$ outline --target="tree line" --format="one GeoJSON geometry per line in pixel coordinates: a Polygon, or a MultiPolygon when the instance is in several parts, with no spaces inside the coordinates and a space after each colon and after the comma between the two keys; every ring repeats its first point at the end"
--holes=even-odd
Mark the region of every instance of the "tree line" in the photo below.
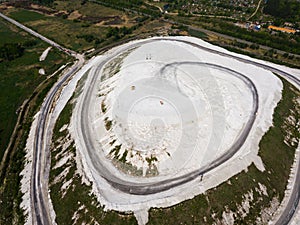
{"type": "Polygon", "coordinates": [[[288,20],[292,22],[299,22],[300,18],[300,2],[295,0],[269,0],[266,2],[266,6],[264,8],[264,13],[271,15],[275,17],[282,18],[288,20]]]}

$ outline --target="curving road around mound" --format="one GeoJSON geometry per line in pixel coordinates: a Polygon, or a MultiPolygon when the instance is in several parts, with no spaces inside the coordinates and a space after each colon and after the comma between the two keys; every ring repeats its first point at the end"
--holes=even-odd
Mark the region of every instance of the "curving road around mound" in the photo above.
{"type": "MultiPolygon", "coordinates": [[[[61,78],[53,87],[45,99],[40,111],[34,144],[34,153],[32,169],[31,190],[31,199],[33,224],[52,224],[49,207],[47,192],[48,177],[45,175],[50,166],[46,158],[49,147],[49,142],[51,138],[49,135],[52,131],[48,123],[51,118],[49,117],[54,101],[56,95],[61,88],[76,71],[81,68],[84,62],[83,57],[70,50],[65,48],[16,21],[0,13],[0,17],[14,24],[22,29],[70,55],[75,56],[78,60],[68,72],[64,74],[61,78]]],[[[258,98],[256,89],[252,82],[241,74],[239,76],[243,79],[251,89],[253,97],[252,115],[248,121],[246,127],[238,139],[227,153],[220,157],[205,167],[193,172],[189,173],[184,176],[178,177],[160,182],[145,184],[130,183],[119,179],[112,174],[98,162],[94,162],[96,167],[104,169],[100,174],[115,188],[130,194],[143,195],[151,194],[167,190],[171,188],[188,182],[198,177],[215,168],[229,159],[234,155],[243,144],[247,137],[255,119],[255,114],[257,110],[258,102],[258,98]]],[[[259,62],[253,61],[233,55],[208,48],[189,41],[166,38],[156,38],[158,39],[148,40],[128,46],[129,49],[143,44],[161,40],[175,41],[187,44],[208,52],[231,58],[236,60],[263,68],[277,74],[282,77],[294,83],[300,90],[300,80],[291,74],[271,66],[259,62]]],[[[288,224],[294,214],[299,203],[300,193],[300,163],[299,163],[293,188],[287,206],[275,224],[278,225],[288,224]]],[[[83,132],[83,138],[88,149],[93,147],[87,134],[83,132]]],[[[106,62],[121,52],[118,52],[98,65],[97,71],[99,72],[106,62]]],[[[83,107],[81,114],[81,125],[83,129],[88,123],[84,124],[84,113],[87,113],[83,107]]],[[[207,64],[207,66],[217,67],[219,69],[229,69],[213,64],[207,64]]],[[[88,101],[88,97],[91,93],[87,92],[84,99],[88,101]]],[[[93,76],[91,84],[95,83],[96,76],[93,76]]],[[[94,152],[91,152],[91,158],[94,152]]]]}
{"type": "MultiPolygon", "coordinates": [[[[243,80],[250,89],[252,93],[253,103],[251,115],[243,131],[236,141],[227,152],[209,164],[195,171],[189,173],[185,175],[157,182],[143,183],[130,182],[119,178],[106,168],[101,162],[95,153],[97,148],[94,146],[90,129],[87,117],[89,110],[91,95],[99,73],[105,64],[121,52],[115,52],[115,53],[100,63],[91,78],[86,85],[87,89],[84,94],[79,103],[80,107],[79,115],[77,115],[79,126],[77,132],[84,142],[84,146],[91,160],[93,169],[114,188],[126,193],[136,195],[148,195],[158,193],[175,187],[184,184],[197,178],[212,170],[232,158],[244,143],[250,131],[255,120],[258,107],[258,96],[256,88],[250,79],[246,77],[242,74],[227,68],[214,64],[195,62],[179,62],[173,63],[173,65],[190,64],[200,64],[219,69],[225,70],[238,77],[243,80]]],[[[271,66],[215,50],[199,45],[195,43],[183,40],[178,40],[167,38],[158,38],[156,39],[148,40],[133,44],[122,50],[124,51],[147,43],[164,40],[184,43],[205,51],[234,59],[263,68],[291,81],[299,87],[300,83],[299,79],[293,75],[271,66]]],[[[300,180],[300,167],[298,168],[297,179],[290,200],[284,212],[276,224],[288,224],[294,213],[295,209],[299,202],[300,180]]],[[[165,66],[172,66],[169,64],[165,66]]]]}
{"type": "MultiPolygon", "coordinates": [[[[106,61],[99,65],[95,73],[92,74],[93,77],[86,84],[86,90],[83,97],[80,101],[80,109],[79,114],[74,116],[77,118],[77,132],[84,143],[84,147],[88,154],[91,162],[94,170],[112,186],[117,189],[128,194],[141,195],[148,195],[158,193],[175,187],[193,180],[198,177],[203,175],[229,160],[240,148],[244,143],[250,131],[255,120],[258,107],[258,94],[255,86],[249,78],[238,72],[216,64],[197,62],[184,61],[182,62],[176,62],[165,65],[160,72],[161,74],[168,67],[184,65],[201,65],[209,68],[213,68],[225,71],[242,80],[251,91],[253,100],[251,114],[242,132],[237,139],[228,150],[222,155],[207,165],[204,166],[197,170],[191,172],[184,175],[172,178],[157,182],[142,183],[132,182],[122,179],[113,174],[105,165],[101,163],[103,161],[96,155],[97,149],[93,141],[94,136],[90,128],[89,116],[89,110],[93,93],[99,73],[105,64],[106,61]]],[[[123,51],[125,51],[133,47],[132,46],[128,46],[129,47],[123,51]]],[[[115,57],[113,56],[108,58],[109,60],[115,57]]],[[[140,45],[144,44],[143,41],[140,45]]]]}
{"type": "MultiPolygon", "coordinates": [[[[229,159],[238,151],[245,141],[254,122],[258,104],[258,98],[256,89],[252,82],[241,74],[238,75],[243,78],[251,90],[253,97],[252,115],[248,121],[246,127],[238,139],[227,153],[217,159],[205,167],[180,177],[154,183],[144,183],[142,184],[129,182],[121,180],[114,175],[97,160],[93,161],[94,167],[99,169],[99,174],[110,183],[113,187],[129,194],[142,195],[147,195],[164,191],[174,187],[188,182],[198,177],[215,168],[229,159]]],[[[36,133],[32,177],[32,192],[33,216],[35,224],[51,224],[50,214],[48,204],[48,197],[44,190],[48,179],[43,173],[50,165],[44,163],[44,158],[49,138],[47,135],[49,132],[46,124],[54,99],[55,94],[65,82],[81,65],[77,66],[53,87],[53,88],[45,100],[40,112],[39,123],[36,133]]],[[[164,38],[159,39],[147,40],[143,42],[132,44],[128,48],[136,47],[142,44],[149,43],[155,41],[164,40],[181,42],[209,52],[231,58],[269,70],[292,81],[300,87],[300,81],[294,76],[278,69],[264,64],[252,61],[215,50],[210,49],[188,41],[164,38]]],[[[82,138],[85,142],[85,146],[89,151],[91,159],[95,158],[95,154],[93,145],[90,139],[88,124],[86,120],[87,110],[89,103],[92,88],[89,88],[80,104],[82,104],[80,116],[81,129],[86,132],[81,132],[82,138]]],[[[287,224],[293,215],[295,209],[299,202],[300,180],[300,166],[298,167],[297,179],[288,205],[276,224],[287,224]]],[[[100,63],[95,73],[99,73],[102,67],[111,59],[121,52],[117,52],[108,58],[100,63]]],[[[94,75],[90,80],[90,84],[94,84],[98,76],[94,75]]],[[[222,68],[220,65],[208,64],[210,66],[228,70],[228,68],[222,68]]],[[[122,48],[122,51],[127,50],[122,48]]]]}
{"type": "Polygon", "coordinates": [[[78,71],[84,63],[84,58],[80,55],[75,56],[78,60],[60,79],[50,91],[44,100],[44,102],[40,110],[40,112],[37,118],[37,124],[34,142],[34,153],[32,163],[31,186],[31,196],[32,216],[33,224],[39,224],[52,225],[49,207],[48,195],[48,169],[50,165],[48,158],[49,148],[51,142],[51,138],[52,132],[53,127],[49,126],[49,119],[51,119],[50,113],[57,93],[61,89],[68,79],[78,71]]]}

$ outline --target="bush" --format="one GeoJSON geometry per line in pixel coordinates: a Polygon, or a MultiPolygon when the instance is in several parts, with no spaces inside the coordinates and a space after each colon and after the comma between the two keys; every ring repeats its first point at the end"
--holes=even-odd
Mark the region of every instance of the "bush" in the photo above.
{"type": "Polygon", "coordinates": [[[24,48],[21,44],[17,43],[5,43],[0,49],[0,58],[4,59],[2,60],[10,61],[22,56],[24,52],[24,48]]]}

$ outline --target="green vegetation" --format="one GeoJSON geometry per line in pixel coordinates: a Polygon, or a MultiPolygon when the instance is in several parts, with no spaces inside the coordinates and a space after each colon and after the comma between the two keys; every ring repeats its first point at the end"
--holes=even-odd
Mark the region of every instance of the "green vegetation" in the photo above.
{"type": "Polygon", "coordinates": [[[90,43],[94,41],[95,41],[95,44],[98,44],[104,40],[102,39],[100,39],[94,36],[95,35],[88,34],[85,34],[81,35],[77,35],[76,38],[83,38],[86,42],[90,43]]]}
{"type": "MultiPolygon", "coordinates": [[[[252,42],[248,49],[245,44],[232,42],[232,40],[225,43],[218,43],[218,45],[256,57],[287,65],[298,66],[300,58],[298,56],[290,57],[282,57],[283,54],[265,55],[265,51],[259,49],[258,45],[264,45],[276,49],[291,53],[298,54],[300,50],[300,41],[299,36],[281,33],[271,33],[266,29],[267,25],[264,25],[261,31],[257,32],[236,26],[231,19],[212,17],[198,16],[204,14],[223,15],[222,12],[227,13],[229,17],[233,17],[244,20],[252,14],[256,8],[259,1],[243,1],[248,7],[241,7],[239,2],[231,2],[226,0],[222,0],[212,4],[212,5],[205,1],[194,2],[193,7],[185,1],[166,1],[158,3],[151,2],[152,5],[157,5],[173,13],[169,14],[164,14],[165,19],[179,23],[178,28],[172,24],[172,29],[179,29],[179,33],[172,30],[168,32],[156,32],[153,25],[159,22],[160,24],[157,28],[162,30],[162,26],[166,30],[169,25],[167,22],[152,20],[158,16],[150,13],[143,14],[143,9],[149,7],[149,4],[141,1],[130,1],[118,0],[117,2],[109,0],[96,1],[80,3],[76,0],[72,6],[69,2],[56,1],[54,5],[56,9],[68,8],[70,12],[69,17],[74,13],[78,11],[80,16],[76,21],[83,21],[90,23],[84,19],[85,17],[95,19],[99,17],[98,10],[92,11],[90,7],[103,7],[102,11],[99,10],[106,17],[114,15],[121,10],[132,17],[130,25],[122,24],[115,26],[106,26],[107,30],[102,37],[90,34],[78,35],[76,37],[92,44],[96,47],[104,46],[108,41],[112,42],[121,40],[121,42],[126,39],[142,34],[146,35],[146,31],[150,34],[165,35],[165,34],[174,35],[184,35],[189,34],[193,36],[201,38],[211,42],[207,34],[197,31],[197,27],[203,28],[252,42]],[[187,25],[191,25],[195,28],[187,28],[187,25]],[[180,30],[189,32],[181,33],[180,30]],[[176,14],[177,10],[181,13],[176,14]],[[240,18],[241,16],[245,19],[240,18]]],[[[273,19],[267,17],[263,17],[266,22],[273,19]]],[[[258,15],[263,16],[260,9],[258,15]]],[[[154,6],[153,11],[159,10],[154,6]]],[[[110,22],[104,22],[104,24],[110,24],[110,22]]]]}
{"type": "Polygon", "coordinates": [[[38,70],[43,67],[47,74],[51,74],[65,62],[67,58],[56,50],[51,50],[45,61],[39,63],[39,56],[48,46],[41,41],[36,39],[12,25],[1,19],[0,20],[0,35],[1,39],[0,48],[1,53],[0,74],[0,119],[0,159],[2,160],[3,155],[11,136],[17,121],[18,115],[20,112],[20,123],[12,139],[12,144],[8,152],[8,156],[4,162],[0,177],[0,207],[1,211],[0,218],[0,224],[24,224],[24,219],[23,210],[19,209],[22,195],[20,191],[20,182],[21,178],[20,173],[23,168],[25,151],[24,150],[28,134],[33,117],[45,96],[57,78],[57,76],[50,79],[46,80],[46,76],[39,75],[38,70]],[[29,100],[23,104],[26,99],[29,100]]]}
{"type": "Polygon", "coordinates": [[[29,100],[24,106],[24,113],[22,113],[21,122],[18,127],[17,132],[14,139],[13,144],[9,151],[10,151],[9,157],[5,163],[2,172],[1,170],[0,187],[0,206],[1,210],[0,219],[0,224],[24,224],[24,213],[20,206],[22,195],[20,188],[21,177],[20,173],[23,169],[24,165],[25,147],[26,143],[33,117],[40,106],[44,98],[56,80],[57,77],[47,81],[42,85],[40,90],[35,91],[31,96],[29,100]]]}
{"type": "Polygon", "coordinates": [[[121,148],[122,145],[120,144],[121,145],[116,145],[110,152],[110,154],[114,154],[114,157],[117,158],[119,157],[119,152],[121,148]]]}
{"type": "Polygon", "coordinates": [[[79,16],[86,17],[94,17],[103,18],[112,17],[117,15],[121,16],[125,16],[128,15],[130,18],[130,14],[127,14],[124,13],[117,10],[94,3],[90,1],[80,0],[67,1],[63,1],[59,0],[60,1],[55,1],[53,7],[55,10],[62,11],[68,9],[68,13],[73,13],[77,10],[79,14],[79,16]]]}
{"type": "Polygon", "coordinates": [[[100,48],[108,46],[117,41],[125,40],[143,32],[140,28],[146,23],[149,17],[143,15],[139,15],[130,11],[122,11],[110,8],[109,8],[96,2],[75,0],[73,1],[55,1],[51,6],[51,8],[47,7],[33,8],[29,5],[21,2],[19,8],[9,8],[4,11],[4,13],[45,36],[66,47],[76,51],[85,51],[94,48],[100,48]],[[21,9],[22,5],[25,9],[21,9]]]}
{"type": "Polygon", "coordinates": [[[194,37],[200,38],[203,39],[207,39],[207,35],[204,33],[200,31],[198,31],[194,29],[187,29],[187,30],[189,34],[190,35],[194,37]]]}
{"type": "Polygon", "coordinates": [[[17,10],[19,11],[15,11],[11,12],[10,16],[16,19],[21,23],[31,22],[41,20],[45,18],[45,16],[39,13],[33,11],[23,10],[17,10]]]}
{"type": "Polygon", "coordinates": [[[44,68],[47,74],[50,74],[60,67],[64,61],[61,54],[56,50],[51,50],[45,61],[39,63],[39,57],[47,47],[47,45],[40,41],[35,39],[32,37],[14,27],[9,25],[1,19],[0,22],[0,34],[1,38],[0,51],[0,57],[3,61],[0,65],[1,76],[0,79],[0,102],[1,106],[0,111],[0,158],[1,158],[8,143],[17,119],[17,113],[24,100],[30,97],[34,90],[40,83],[46,79],[46,76],[39,75],[38,71],[40,68],[44,68]],[[13,33],[16,29],[17,33],[13,33]]]}
{"type": "MultiPolygon", "coordinates": [[[[19,174],[23,168],[24,164],[24,158],[25,154],[24,150],[26,139],[28,132],[25,132],[24,137],[20,143],[15,154],[10,157],[12,162],[6,170],[6,177],[4,181],[0,180],[0,207],[1,211],[0,218],[0,224],[24,224],[24,220],[25,220],[23,211],[20,207],[22,194],[20,190],[20,183],[21,177],[19,174]]],[[[29,121],[25,121],[27,122],[21,127],[23,128],[29,129],[29,121]]]]}
{"type": "Polygon", "coordinates": [[[119,27],[109,28],[109,29],[106,35],[107,38],[113,37],[115,39],[113,40],[118,40],[124,37],[129,34],[131,34],[134,29],[136,29],[136,27],[132,26],[134,27],[128,28],[124,27],[118,28],[119,27]]]}
{"type": "MultiPolygon", "coordinates": [[[[123,62],[123,59],[130,54],[133,49],[130,49],[125,52],[121,53],[118,57],[116,57],[112,60],[108,62],[106,66],[105,66],[103,70],[103,74],[101,77],[101,81],[103,81],[113,76],[119,72],[123,62]]],[[[105,106],[103,107],[102,108],[102,109],[103,114],[106,110],[105,104],[105,100],[103,100],[101,106],[105,106]]]]}
{"type": "MultiPolygon", "coordinates": [[[[81,52],[94,48],[97,50],[91,54],[96,54],[98,49],[108,48],[118,43],[123,43],[136,37],[146,37],[155,34],[162,35],[156,31],[164,29],[165,23],[151,19],[149,15],[146,15],[135,10],[128,10],[119,6],[123,4],[113,3],[109,1],[104,2],[75,0],[73,1],[54,1],[52,5],[35,7],[25,2],[10,3],[13,7],[6,8],[3,12],[7,15],[21,22],[25,25],[51,39],[65,47],[81,52]],[[114,9],[106,7],[112,5],[114,9]]],[[[149,5],[143,3],[136,10],[149,10],[149,5]]],[[[126,4],[134,4],[138,5],[138,2],[124,3],[126,4]]],[[[158,10],[154,5],[154,10],[158,10]]]]}
{"type": "Polygon", "coordinates": [[[43,4],[46,5],[52,4],[54,1],[55,0],[33,0],[34,3],[42,4],[43,6],[43,4]]]}
{"type": "Polygon", "coordinates": [[[248,0],[244,0],[243,2],[237,1],[223,0],[213,1],[203,0],[191,1],[179,0],[173,1],[175,0],[164,0],[159,3],[153,2],[153,4],[158,5],[166,11],[173,13],[177,13],[180,15],[197,15],[201,16],[205,15],[220,16],[224,16],[233,18],[237,19],[241,19],[246,17],[253,13],[255,10],[259,1],[259,0],[250,1],[248,0]]]}
{"type": "Polygon", "coordinates": [[[98,27],[94,25],[88,21],[74,20],[69,20],[58,16],[56,17],[52,16],[44,15],[40,13],[22,9],[13,9],[8,11],[8,15],[17,20],[18,21],[22,22],[29,27],[38,32],[64,46],[72,49],[77,51],[80,50],[86,50],[101,44],[104,40],[107,28],[105,27],[98,27]],[[30,20],[31,16],[35,18],[34,20],[30,20]]]}
{"type": "Polygon", "coordinates": [[[106,130],[110,130],[112,125],[112,121],[107,118],[109,117],[106,117],[104,121],[105,122],[105,126],[106,130]]]}
{"type": "Polygon", "coordinates": [[[193,20],[193,26],[198,26],[233,37],[249,41],[254,43],[263,45],[288,52],[298,54],[300,51],[300,36],[287,34],[282,33],[275,35],[270,34],[267,30],[259,32],[251,31],[237,26],[232,23],[229,23],[225,21],[220,19],[204,18],[199,19],[195,18],[182,17],[174,18],[176,20],[183,23],[192,23],[193,20]]]}
{"type": "Polygon", "coordinates": [[[299,1],[295,0],[269,0],[266,2],[266,6],[264,8],[264,13],[269,14],[275,17],[281,18],[291,22],[299,22],[300,20],[300,5],[299,1]]]}
{"type": "Polygon", "coordinates": [[[129,1],[123,0],[93,0],[91,1],[99,4],[120,10],[124,11],[128,11],[136,13],[137,12],[141,13],[141,14],[150,16],[155,17],[155,18],[160,16],[161,15],[159,9],[154,6],[147,4],[143,3],[145,2],[141,0],[133,0],[129,1]]]}
{"type": "Polygon", "coordinates": [[[101,105],[101,110],[104,114],[107,110],[104,100],[102,100],[101,105]]]}
{"type": "Polygon", "coordinates": [[[158,161],[156,157],[151,155],[151,157],[147,158],[146,159],[146,160],[150,166],[152,163],[153,162],[158,161]]]}
{"type": "Polygon", "coordinates": [[[210,43],[224,48],[232,52],[240,53],[241,54],[250,56],[250,57],[264,60],[294,68],[300,68],[300,64],[297,62],[298,58],[291,54],[286,53],[282,54],[278,54],[276,50],[272,49],[266,50],[261,49],[259,45],[254,44],[248,45],[240,42],[234,41],[229,44],[220,43],[219,41],[210,41],[210,43]]]}
{"type": "Polygon", "coordinates": [[[273,124],[274,124],[264,136],[260,143],[260,147],[259,154],[262,159],[266,170],[262,173],[252,163],[248,168],[248,172],[243,172],[231,178],[228,182],[224,183],[213,189],[190,200],[188,200],[170,208],[162,209],[151,209],[150,214],[150,220],[149,224],[175,224],[179,221],[183,224],[212,224],[218,219],[222,219],[222,213],[230,210],[238,214],[235,220],[235,224],[255,224],[256,218],[259,217],[262,210],[270,206],[270,199],[277,198],[280,202],[283,198],[292,162],[293,164],[295,149],[300,139],[300,132],[293,124],[289,123],[288,117],[293,116],[296,120],[296,124],[300,118],[300,106],[296,99],[299,98],[300,94],[292,85],[284,81],[283,97],[276,109],[274,113],[273,124]],[[253,201],[250,201],[250,212],[242,219],[238,211],[238,207],[245,198],[244,195],[253,192],[253,201]],[[257,190],[259,190],[258,182],[265,186],[268,196],[260,194],[257,190]],[[288,134],[292,136],[285,143],[284,140],[288,134]],[[298,140],[297,143],[292,144],[293,136],[298,140]]]}
{"type": "Polygon", "coordinates": [[[109,143],[111,146],[115,143],[116,139],[114,139],[110,142],[109,143]]]}
{"type": "Polygon", "coordinates": [[[125,150],[122,156],[119,160],[120,162],[125,163],[126,163],[126,158],[128,154],[128,150],[125,150]]]}
{"type": "Polygon", "coordinates": [[[21,44],[17,43],[7,43],[0,47],[0,63],[3,60],[10,61],[17,58],[22,56],[24,52],[24,48],[21,44]]]}
{"type": "MultiPolygon", "coordinates": [[[[271,33],[266,29],[267,24],[263,25],[262,31],[257,32],[236,26],[231,19],[204,17],[198,15],[207,14],[220,15],[238,18],[240,21],[240,16],[247,18],[255,10],[259,1],[243,1],[244,7],[241,7],[239,2],[234,2],[226,0],[222,0],[211,4],[205,0],[194,2],[193,7],[187,1],[164,1],[159,3],[153,2],[149,4],[139,0],[129,2],[122,0],[115,1],[109,0],[95,1],[76,0],[72,1],[55,1],[50,7],[39,9],[40,13],[21,9],[9,9],[5,11],[19,21],[24,21],[28,26],[63,45],[76,51],[84,51],[93,48],[100,48],[104,46],[108,46],[112,43],[118,41],[123,42],[137,36],[142,36],[146,37],[153,34],[162,35],[168,34],[173,35],[186,35],[186,32],[163,32],[170,24],[161,20],[152,20],[155,18],[162,18],[158,8],[152,5],[157,5],[174,14],[164,14],[164,17],[173,21],[196,27],[200,27],[252,42],[252,50],[247,49],[246,45],[242,43],[243,46],[236,46],[240,43],[229,41],[217,44],[223,47],[236,47],[231,49],[237,51],[241,51],[247,54],[275,62],[280,62],[284,64],[297,66],[300,59],[298,56],[282,57],[284,53],[269,55],[254,46],[264,45],[290,53],[298,54],[300,50],[300,36],[281,33],[271,33]],[[150,10],[148,13],[142,10],[150,10]],[[158,33],[155,29],[161,30],[158,33]],[[179,11],[179,16],[175,13],[179,11]]],[[[211,41],[207,34],[197,31],[197,28],[189,28],[179,25],[183,31],[187,31],[190,35],[211,41]]],[[[257,13],[263,18],[261,22],[273,20],[268,16],[263,16],[261,10],[257,13]]],[[[30,5],[25,5],[26,9],[30,9],[30,5]]],[[[271,4],[272,0],[266,3],[271,4]]]]}

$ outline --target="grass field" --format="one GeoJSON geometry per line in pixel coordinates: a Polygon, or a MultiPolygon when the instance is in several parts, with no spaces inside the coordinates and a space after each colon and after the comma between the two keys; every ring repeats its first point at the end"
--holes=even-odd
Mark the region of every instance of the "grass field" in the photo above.
{"type": "Polygon", "coordinates": [[[35,21],[44,19],[44,16],[41,14],[36,12],[23,10],[19,10],[21,11],[14,11],[9,15],[13,18],[18,18],[18,21],[21,23],[23,23],[35,21]]]}
{"type": "Polygon", "coordinates": [[[0,47],[8,43],[24,43],[30,40],[35,40],[36,45],[25,49],[24,55],[11,61],[4,61],[0,63],[0,109],[0,157],[1,159],[7,145],[17,119],[17,111],[25,99],[31,95],[33,91],[46,77],[39,75],[38,71],[40,68],[44,68],[47,74],[50,74],[60,67],[66,58],[62,54],[57,52],[57,50],[52,49],[45,61],[39,63],[39,57],[43,51],[47,48],[47,45],[24,32],[19,30],[15,27],[7,24],[4,20],[0,19],[0,38],[1,40],[0,47]]]}
{"type": "Polygon", "coordinates": [[[1,45],[5,45],[4,44],[13,42],[17,43],[23,41],[23,37],[27,35],[26,32],[25,32],[21,30],[16,27],[12,26],[9,26],[2,18],[0,21],[0,28],[1,45]]]}

